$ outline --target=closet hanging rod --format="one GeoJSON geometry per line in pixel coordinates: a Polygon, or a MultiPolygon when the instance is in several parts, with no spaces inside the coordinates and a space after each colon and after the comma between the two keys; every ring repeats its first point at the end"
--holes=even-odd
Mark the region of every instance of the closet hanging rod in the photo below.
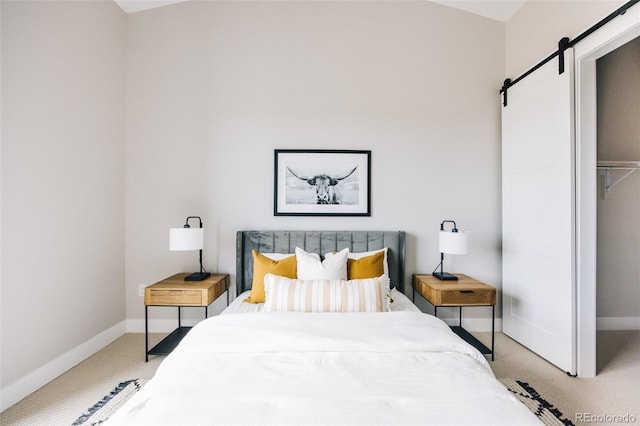
{"type": "Polygon", "coordinates": [[[613,187],[640,168],[640,161],[597,161],[597,168],[605,171],[605,188],[606,192],[610,192],[613,187]],[[611,180],[611,170],[626,170],[627,172],[621,177],[612,183],[611,180]]]}
{"type": "Polygon", "coordinates": [[[597,167],[601,169],[607,169],[605,168],[616,169],[636,169],[640,168],[640,161],[597,161],[597,167]]]}

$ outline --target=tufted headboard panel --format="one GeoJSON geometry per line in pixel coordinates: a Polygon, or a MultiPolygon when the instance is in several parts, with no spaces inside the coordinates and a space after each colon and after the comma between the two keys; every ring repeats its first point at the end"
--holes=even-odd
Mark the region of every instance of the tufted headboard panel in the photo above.
{"type": "Polygon", "coordinates": [[[401,231],[291,231],[268,230],[264,231],[237,231],[236,288],[236,296],[241,293],[250,289],[252,284],[253,270],[253,264],[252,249],[264,253],[295,253],[295,247],[299,247],[308,252],[317,253],[324,257],[324,253],[339,251],[345,248],[349,248],[350,252],[363,252],[388,248],[387,254],[391,286],[396,288],[404,293],[405,232],[401,231]]]}

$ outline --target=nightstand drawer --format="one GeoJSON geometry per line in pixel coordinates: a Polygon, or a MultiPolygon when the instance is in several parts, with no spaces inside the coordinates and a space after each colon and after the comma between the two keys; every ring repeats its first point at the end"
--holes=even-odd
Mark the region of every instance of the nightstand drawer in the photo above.
{"type": "Polygon", "coordinates": [[[495,290],[491,289],[480,289],[466,290],[462,290],[455,290],[441,291],[433,297],[436,304],[442,306],[451,305],[449,306],[470,305],[495,305],[495,290]]]}
{"type": "Polygon", "coordinates": [[[172,305],[170,306],[181,305],[185,306],[189,305],[200,306],[203,304],[203,292],[199,290],[160,290],[150,289],[148,292],[148,297],[145,297],[145,304],[150,305],[172,305]]]}
{"type": "Polygon", "coordinates": [[[148,306],[208,306],[218,297],[228,290],[229,284],[229,279],[227,274],[215,274],[202,281],[184,281],[185,273],[180,273],[146,287],[144,291],[144,304],[148,306]]]}
{"type": "Polygon", "coordinates": [[[457,274],[459,280],[455,281],[442,281],[432,275],[420,274],[414,275],[414,290],[425,298],[434,306],[490,306],[496,304],[496,289],[490,286],[473,279],[463,274],[457,274]]]}

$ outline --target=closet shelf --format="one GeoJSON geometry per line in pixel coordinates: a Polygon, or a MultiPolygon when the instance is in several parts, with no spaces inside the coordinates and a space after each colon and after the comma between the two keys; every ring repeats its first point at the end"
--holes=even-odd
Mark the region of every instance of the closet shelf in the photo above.
{"type": "Polygon", "coordinates": [[[613,187],[640,168],[640,161],[597,161],[597,169],[605,171],[605,188],[606,192],[610,192],[613,187]],[[621,177],[614,182],[611,182],[611,170],[622,170],[627,172],[621,177]]]}

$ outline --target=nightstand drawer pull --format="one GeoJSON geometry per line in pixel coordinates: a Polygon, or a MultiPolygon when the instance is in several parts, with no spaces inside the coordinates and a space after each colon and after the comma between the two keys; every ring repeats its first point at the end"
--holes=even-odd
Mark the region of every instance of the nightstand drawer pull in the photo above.
{"type": "Polygon", "coordinates": [[[475,292],[472,290],[460,290],[460,293],[466,293],[464,294],[473,293],[475,292]]]}

